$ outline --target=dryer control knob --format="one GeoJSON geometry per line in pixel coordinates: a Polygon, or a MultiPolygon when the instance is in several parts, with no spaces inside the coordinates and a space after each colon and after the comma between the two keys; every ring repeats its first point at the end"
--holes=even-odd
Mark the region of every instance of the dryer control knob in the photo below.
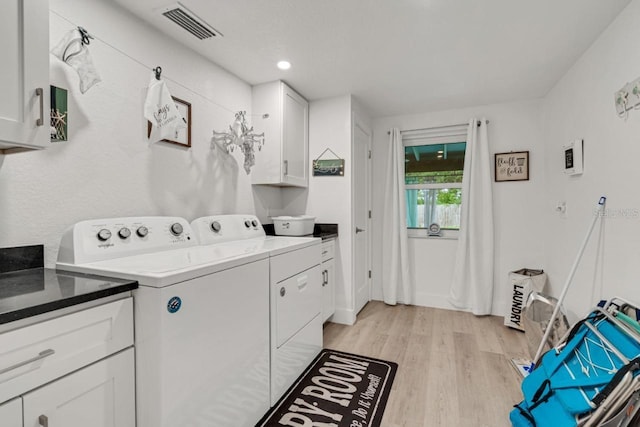
{"type": "Polygon", "coordinates": [[[255,219],[251,221],[251,223],[253,227],[257,227],[258,225],[257,219],[256,221],[255,219]]]}
{"type": "Polygon", "coordinates": [[[131,233],[130,229],[126,227],[122,227],[118,232],[118,236],[123,239],[126,239],[130,237],[131,233]]]}
{"type": "Polygon", "coordinates": [[[173,235],[178,236],[182,234],[183,232],[183,226],[179,223],[175,223],[171,225],[170,230],[173,235]]]}
{"type": "Polygon", "coordinates": [[[110,230],[106,229],[102,229],[98,232],[97,236],[100,241],[105,241],[111,238],[112,234],[110,230]]]}
{"type": "Polygon", "coordinates": [[[222,228],[221,224],[217,221],[215,221],[211,223],[211,229],[216,233],[220,232],[221,228],[222,228]]]}
{"type": "Polygon", "coordinates": [[[140,237],[143,238],[147,236],[149,231],[147,227],[143,226],[141,226],[136,230],[136,234],[140,237]]]}
{"type": "Polygon", "coordinates": [[[251,221],[250,220],[246,220],[245,219],[244,224],[246,228],[250,228],[251,225],[251,221]]]}

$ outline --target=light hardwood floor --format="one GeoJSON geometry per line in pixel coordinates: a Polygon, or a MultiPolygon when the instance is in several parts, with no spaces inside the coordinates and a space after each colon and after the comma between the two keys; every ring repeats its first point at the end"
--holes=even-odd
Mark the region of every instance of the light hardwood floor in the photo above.
{"type": "Polygon", "coordinates": [[[514,404],[521,400],[520,377],[510,363],[511,358],[528,358],[528,353],[524,334],[503,326],[503,318],[494,316],[477,317],[469,313],[403,305],[391,306],[373,300],[359,313],[355,326],[326,323],[324,330],[324,347],[397,362],[399,366],[382,422],[382,427],[449,427],[510,426],[508,414],[514,404]]]}

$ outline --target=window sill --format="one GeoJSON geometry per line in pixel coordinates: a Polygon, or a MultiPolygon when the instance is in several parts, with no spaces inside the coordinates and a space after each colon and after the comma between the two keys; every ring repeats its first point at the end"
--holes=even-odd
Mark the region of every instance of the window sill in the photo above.
{"type": "Polygon", "coordinates": [[[458,237],[450,236],[451,237],[443,236],[427,236],[409,235],[408,238],[413,239],[418,239],[439,240],[458,240],[458,237]]]}
{"type": "Polygon", "coordinates": [[[455,230],[442,230],[442,235],[438,236],[430,236],[425,229],[407,229],[408,237],[411,238],[425,239],[442,240],[458,240],[459,231],[455,230]]]}

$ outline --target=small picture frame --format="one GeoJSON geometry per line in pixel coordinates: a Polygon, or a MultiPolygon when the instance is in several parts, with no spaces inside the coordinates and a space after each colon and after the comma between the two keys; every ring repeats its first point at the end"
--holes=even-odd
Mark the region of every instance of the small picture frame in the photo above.
{"type": "Polygon", "coordinates": [[[516,181],[524,181],[529,180],[529,151],[521,151],[519,152],[497,153],[495,155],[495,182],[516,181]]]}
{"type": "Polygon", "coordinates": [[[344,176],[344,159],[317,159],[313,161],[313,176],[344,176]]]}
{"type": "MultiPolygon", "coordinates": [[[[175,137],[171,139],[163,139],[162,141],[171,143],[186,147],[191,147],[191,103],[173,96],[172,97],[175,103],[176,107],[182,116],[186,121],[186,127],[177,131],[175,137]]],[[[151,136],[152,123],[148,121],[147,137],[151,136]]]]}

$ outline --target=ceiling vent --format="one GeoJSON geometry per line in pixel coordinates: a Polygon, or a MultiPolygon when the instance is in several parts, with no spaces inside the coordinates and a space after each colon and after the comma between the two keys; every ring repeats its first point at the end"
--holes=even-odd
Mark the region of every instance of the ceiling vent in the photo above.
{"type": "Polygon", "coordinates": [[[173,5],[162,9],[162,15],[169,19],[196,37],[201,40],[223,35],[194,14],[180,3],[177,3],[173,5]]]}

